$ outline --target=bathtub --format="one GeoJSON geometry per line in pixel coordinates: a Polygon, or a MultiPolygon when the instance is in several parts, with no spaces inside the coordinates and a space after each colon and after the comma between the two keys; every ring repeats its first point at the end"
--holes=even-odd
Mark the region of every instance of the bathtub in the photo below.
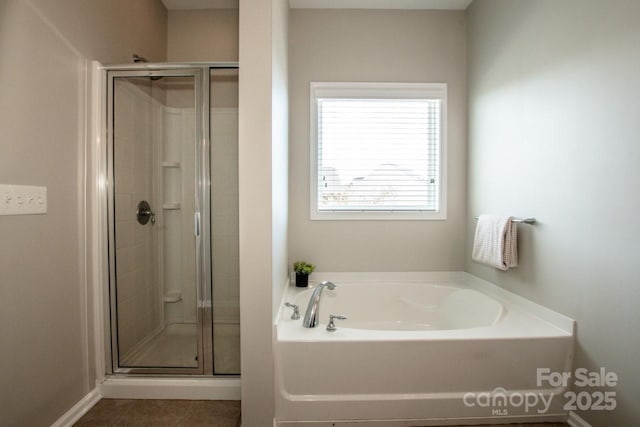
{"type": "Polygon", "coordinates": [[[340,426],[355,425],[408,426],[566,420],[568,412],[563,409],[565,388],[538,386],[537,368],[546,368],[553,372],[571,371],[576,323],[568,318],[466,273],[317,273],[313,275],[314,283],[328,279],[337,285],[335,290],[324,289],[320,305],[320,326],[310,329],[302,328],[302,320],[313,286],[305,288],[288,287],[282,301],[299,305],[301,319],[291,320],[291,309],[282,306],[276,319],[274,336],[276,387],[276,424],[283,426],[340,426]],[[347,320],[336,320],[337,331],[326,331],[329,314],[346,316],[347,320]]]}

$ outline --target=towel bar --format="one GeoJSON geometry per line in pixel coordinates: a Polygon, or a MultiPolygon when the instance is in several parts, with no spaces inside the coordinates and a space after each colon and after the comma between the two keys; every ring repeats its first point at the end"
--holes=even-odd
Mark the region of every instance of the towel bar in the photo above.
{"type": "MultiPolygon", "coordinates": [[[[530,217],[532,218],[512,218],[512,222],[517,223],[523,223],[530,224],[532,225],[536,223],[536,218],[530,217]]],[[[476,216],[475,218],[476,220],[480,217],[476,216]]]]}

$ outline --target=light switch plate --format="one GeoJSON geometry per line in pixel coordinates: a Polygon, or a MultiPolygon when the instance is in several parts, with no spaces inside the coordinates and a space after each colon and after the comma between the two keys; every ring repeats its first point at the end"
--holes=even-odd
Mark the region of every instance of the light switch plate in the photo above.
{"type": "Polygon", "coordinates": [[[18,215],[47,214],[47,187],[16,185],[12,185],[0,184],[0,215],[18,215]]]}

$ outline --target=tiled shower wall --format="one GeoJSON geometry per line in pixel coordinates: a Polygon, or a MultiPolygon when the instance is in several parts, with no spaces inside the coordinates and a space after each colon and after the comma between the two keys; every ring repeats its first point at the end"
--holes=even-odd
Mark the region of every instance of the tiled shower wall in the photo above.
{"type": "MultiPolygon", "coordinates": [[[[197,323],[196,264],[195,238],[193,232],[195,201],[195,113],[193,107],[173,108],[164,106],[163,137],[163,145],[161,158],[162,168],[162,200],[161,221],[162,281],[165,294],[178,291],[182,297],[181,301],[164,303],[164,325],[179,323],[197,323]],[[174,167],[166,167],[167,164],[180,166],[174,167]],[[172,208],[175,204],[179,208],[172,208]]],[[[191,100],[189,104],[193,105],[193,89],[188,90],[191,100]]]]}
{"type": "Polygon", "coordinates": [[[239,323],[239,278],[238,189],[238,108],[211,108],[211,154],[212,194],[211,198],[213,262],[213,311],[214,323],[235,324],[239,323]]]}
{"type": "MultiPolygon", "coordinates": [[[[211,129],[211,206],[213,302],[213,318],[215,324],[239,324],[239,277],[238,192],[238,102],[237,97],[238,89],[236,72],[216,70],[211,79],[211,89],[210,98],[212,107],[210,111],[211,129]]],[[[185,117],[193,104],[191,87],[184,84],[172,84],[167,87],[167,110],[185,117]]],[[[190,136],[183,132],[172,132],[181,139],[183,145],[191,142],[184,139],[190,136]]],[[[182,127],[186,126],[183,118],[182,127]]]]}

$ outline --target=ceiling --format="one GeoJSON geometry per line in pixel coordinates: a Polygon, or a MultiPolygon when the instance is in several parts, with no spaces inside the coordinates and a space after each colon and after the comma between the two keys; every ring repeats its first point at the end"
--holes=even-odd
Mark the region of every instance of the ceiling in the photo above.
{"type": "Polygon", "coordinates": [[[464,10],[468,7],[472,0],[289,0],[290,8],[297,8],[324,9],[422,9],[426,10],[430,9],[447,10],[464,10]]]}
{"type": "Polygon", "coordinates": [[[169,10],[183,10],[206,9],[238,8],[239,0],[162,0],[165,6],[169,10]]]}
{"type": "MultiPolygon", "coordinates": [[[[289,0],[289,4],[291,8],[326,9],[402,9],[465,10],[473,0],[289,0]]],[[[166,8],[170,10],[182,10],[228,8],[238,8],[239,0],[162,0],[166,8]]]]}

